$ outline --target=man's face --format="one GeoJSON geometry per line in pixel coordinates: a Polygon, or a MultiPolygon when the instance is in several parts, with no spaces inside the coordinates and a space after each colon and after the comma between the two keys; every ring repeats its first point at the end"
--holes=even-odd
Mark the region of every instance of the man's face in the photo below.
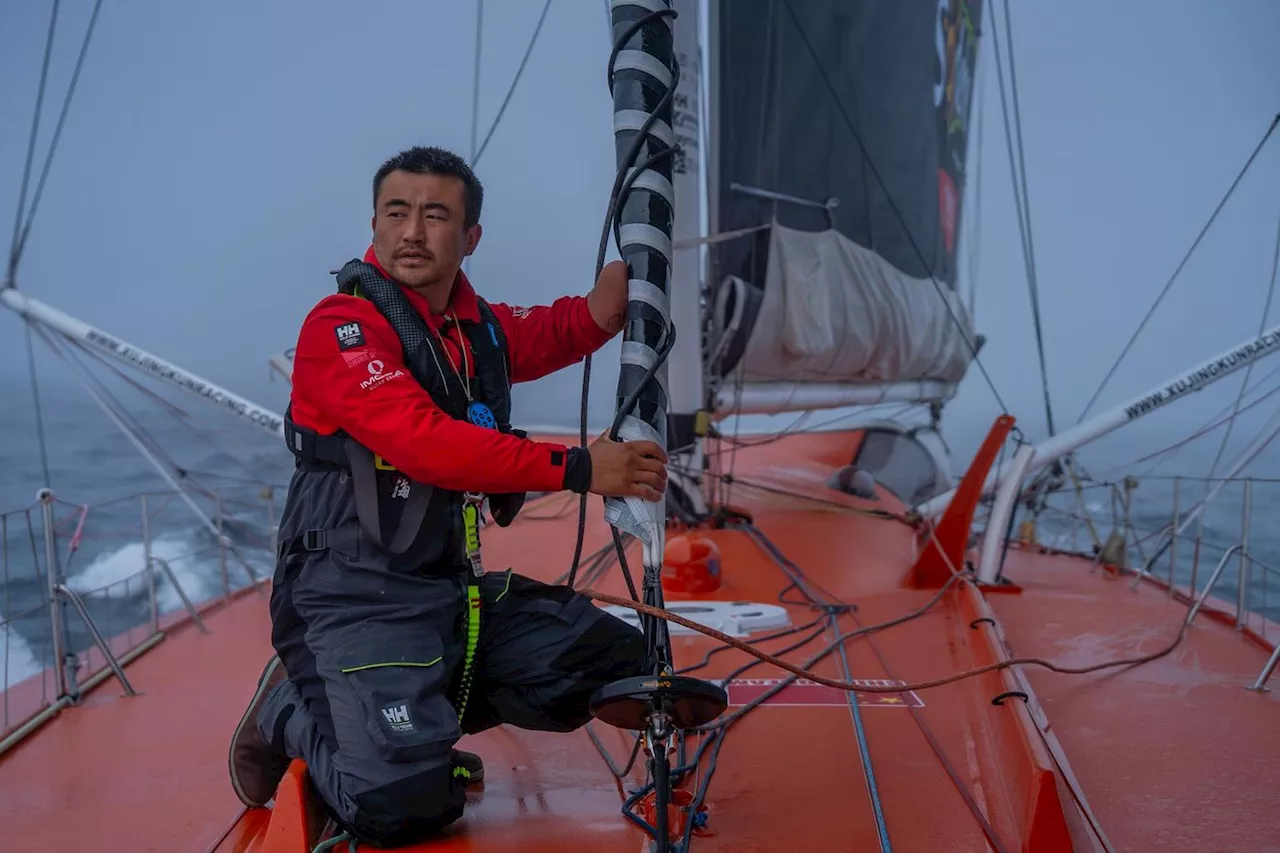
{"type": "Polygon", "coordinates": [[[439,284],[451,285],[464,258],[471,254],[480,238],[481,226],[465,227],[465,186],[457,177],[414,173],[396,170],[384,177],[376,202],[373,220],[373,244],[377,260],[393,278],[404,285],[417,289],[439,284]]]}

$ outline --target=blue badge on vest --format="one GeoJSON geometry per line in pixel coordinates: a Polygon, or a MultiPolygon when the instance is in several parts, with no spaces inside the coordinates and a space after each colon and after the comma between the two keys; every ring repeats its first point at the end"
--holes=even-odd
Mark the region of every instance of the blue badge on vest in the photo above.
{"type": "Polygon", "coordinates": [[[473,424],[480,427],[492,429],[497,429],[496,419],[490,408],[482,402],[476,401],[470,403],[468,407],[467,413],[469,421],[473,424]]]}

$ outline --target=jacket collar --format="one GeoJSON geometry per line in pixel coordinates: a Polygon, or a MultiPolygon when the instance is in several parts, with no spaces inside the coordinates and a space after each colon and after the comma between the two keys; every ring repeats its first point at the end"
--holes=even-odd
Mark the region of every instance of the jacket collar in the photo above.
{"type": "MultiPolygon", "coordinates": [[[[481,321],[477,295],[465,274],[460,269],[455,279],[446,312],[458,320],[477,323],[481,321]]],[[[380,264],[371,244],[365,255],[364,261],[374,266],[383,277],[398,284],[410,302],[430,325],[439,330],[446,321],[446,316],[433,314],[426,298],[415,290],[395,281],[380,264]]]]}

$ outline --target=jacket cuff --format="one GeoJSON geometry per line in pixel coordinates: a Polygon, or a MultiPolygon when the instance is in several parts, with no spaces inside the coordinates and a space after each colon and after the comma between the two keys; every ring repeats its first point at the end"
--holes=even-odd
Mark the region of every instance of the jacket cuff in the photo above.
{"type": "Polygon", "coordinates": [[[573,446],[566,449],[565,470],[562,488],[578,494],[588,494],[592,477],[592,463],[590,455],[587,449],[580,446],[573,446]]]}

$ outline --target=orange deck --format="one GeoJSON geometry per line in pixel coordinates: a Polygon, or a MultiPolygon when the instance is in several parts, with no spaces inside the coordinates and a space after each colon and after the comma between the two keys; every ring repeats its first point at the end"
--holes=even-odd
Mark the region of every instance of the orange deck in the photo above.
{"type": "MultiPolygon", "coordinates": [[[[1275,692],[1259,693],[1244,688],[1255,681],[1268,655],[1259,645],[1202,609],[1183,644],[1169,656],[1137,667],[1083,675],[1063,675],[1028,667],[1025,673],[1112,843],[1120,850],[1280,850],[1280,811],[1274,797],[1280,789],[1280,703],[1275,692]]],[[[993,607],[1016,654],[1040,656],[1069,666],[1157,651],[1172,641],[1188,608],[1151,583],[1131,590],[1131,579],[1118,579],[1071,558],[1021,554],[1009,573],[1025,590],[1021,596],[992,596],[993,607]]]]}
{"type": "MultiPolygon", "coordinates": [[[[1031,707],[1016,698],[994,706],[991,698],[1016,686],[1014,672],[997,672],[905,696],[856,694],[887,841],[899,851],[988,851],[979,814],[1004,850],[1101,850],[1075,797],[1085,802],[1116,849],[1186,851],[1280,849],[1280,814],[1271,798],[1280,787],[1280,750],[1274,745],[1280,699],[1242,689],[1261,670],[1267,651],[1202,613],[1184,646],[1168,658],[1123,672],[1068,677],[1026,667],[1031,707]],[[1035,726],[1037,703],[1070,764],[1061,768],[1035,726]]],[[[227,740],[270,650],[265,599],[249,594],[207,616],[210,636],[182,626],[127,669],[141,696],[126,700],[111,680],[0,760],[0,811],[6,851],[265,851],[302,849],[267,845],[269,811],[243,812],[226,779],[227,740]]],[[[1023,593],[980,595],[973,586],[951,589],[927,615],[847,645],[848,670],[836,654],[814,669],[836,678],[924,680],[991,662],[1011,650],[1076,665],[1153,650],[1171,637],[1186,607],[1157,589],[1108,580],[1082,560],[1011,551],[1006,571],[1023,586],[1023,593]],[[1000,625],[972,624],[990,612],[1000,625]]],[[[709,791],[708,836],[694,839],[692,851],[836,851],[882,849],[868,777],[861,759],[848,694],[812,690],[754,710],[728,732],[709,791]]],[[[753,513],[757,524],[818,588],[859,608],[839,618],[841,631],[886,620],[922,607],[935,593],[904,585],[915,555],[914,532],[902,523],[848,511],[864,504],[824,488],[831,467],[847,462],[854,434],[799,435],[738,452],[732,503],[753,513]],[[820,495],[822,502],[777,492],[820,495]]],[[[414,850],[643,850],[645,835],[620,816],[621,789],[584,731],[556,735],[501,728],[461,742],[486,759],[487,783],[446,838],[414,850]]],[[[513,528],[486,532],[486,562],[550,580],[564,571],[572,555],[577,501],[554,496],[531,503],[513,528]]],[[[745,532],[716,531],[724,559],[723,600],[774,603],[789,579],[745,532]]],[[[697,663],[716,643],[707,637],[672,638],[678,667],[697,663]]],[[[750,658],[729,649],[696,674],[718,679],[750,658]]],[[[597,723],[593,728],[620,764],[629,753],[630,737],[597,723]]],[[[592,500],[586,552],[609,541],[596,498],[592,500]]],[[[785,658],[798,663],[831,640],[830,631],[785,658]]],[[[626,594],[616,567],[594,588],[626,594]]],[[[807,606],[788,607],[794,626],[818,616],[807,606]]],[[[760,664],[742,678],[778,678],[781,671],[760,664]]],[[[632,790],[644,783],[643,763],[622,785],[632,790]]],[[[800,636],[761,644],[775,652],[800,636]]]]}

